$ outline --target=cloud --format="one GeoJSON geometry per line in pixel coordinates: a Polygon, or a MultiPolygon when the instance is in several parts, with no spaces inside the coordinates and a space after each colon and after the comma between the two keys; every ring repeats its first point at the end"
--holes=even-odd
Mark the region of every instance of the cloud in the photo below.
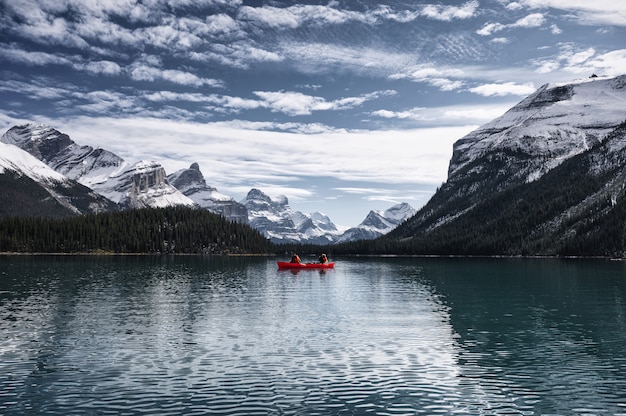
{"type": "Polygon", "coordinates": [[[564,43],[559,45],[559,53],[553,56],[536,60],[532,63],[537,67],[536,72],[545,74],[555,72],[560,70],[568,73],[589,75],[595,73],[611,76],[616,76],[626,73],[626,49],[619,49],[598,54],[595,48],[589,48],[581,49],[577,44],[569,43],[564,43]]]}
{"type": "Polygon", "coordinates": [[[460,6],[445,6],[437,4],[424,5],[420,10],[396,10],[387,5],[381,5],[376,8],[363,12],[336,8],[332,2],[329,6],[313,5],[295,5],[287,7],[278,7],[270,6],[256,7],[244,6],[239,11],[238,18],[253,25],[258,25],[278,29],[295,29],[308,24],[317,26],[340,25],[349,22],[357,22],[371,25],[378,24],[382,21],[387,20],[405,23],[413,21],[419,17],[424,17],[435,20],[444,21],[467,19],[476,16],[479,5],[478,0],[471,0],[460,6]]]}
{"type": "Polygon", "coordinates": [[[591,56],[586,60],[576,65],[570,65],[564,69],[572,72],[582,74],[598,73],[609,76],[618,76],[626,73],[626,49],[621,49],[595,56],[591,56]]]}
{"type": "Polygon", "coordinates": [[[533,9],[540,8],[552,8],[574,13],[576,17],[582,24],[595,25],[607,25],[626,26],[626,10],[622,2],[613,0],[596,0],[592,1],[578,0],[519,0],[519,4],[525,7],[533,9]]]}
{"type": "Polygon", "coordinates": [[[428,5],[424,6],[421,14],[426,17],[437,20],[445,21],[449,21],[457,19],[467,19],[475,16],[479,6],[479,2],[475,0],[466,3],[459,7],[454,6],[428,5]]]}
{"type": "Polygon", "coordinates": [[[504,83],[500,83],[486,84],[475,87],[469,89],[470,92],[487,97],[492,96],[504,96],[511,95],[526,96],[534,92],[536,89],[532,83],[520,84],[512,82],[508,82],[504,83]]]}
{"type": "Polygon", "coordinates": [[[155,160],[163,164],[168,173],[188,166],[193,162],[198,162],[207,180],[227,195],[234,186],[250,188],[255,183],[279,183],[298,178],[326,176],[336,178],[341,181],[364,181],[383,184],[406,183],[425,183],[439,184],[445,179],[453,142],[477,126],[420,129],[401,131],[326,132],[314,135],[262,131],[228,127],[223,124],[206,123],[202,124],[149,118],[128,118],[82,117],[52,121],[53,126],[63,125],[62,130],[80,144],[103,147],[130,161],[155,160]],[[324,169],[320,171],[320,160],[324,160],[324,169]],[[381,137],[387,145],[381,147],[381,137]]]}
{"type": "Polygon", "coordinates": [[[166,69],[161,69],[141,63],[135,63],[127,70],[131,78],[136,81],[144,81],[153,82],[159,80],[165,80],[177,84],[198,87],[205,85],[215,87],[223,87],[223,82],[219,80],[199,77],[193,73],[178,70],[166,69]]]}
{"type": "Polygon", "coordinates": [[[50,86],[47,80],[44,80],[36,78],[26,82],[14,80],[0,80],[0,91],[4,91],[6,93],[12,93],[17,91],[29,98],[33,100],[53,100],[57,101],[66,99],[74,94],[75,88],[71,86],[63,85],[50,86]]]}
{"type": "Polygon", "coordinates": [[[311,114],[314,111],[322,111],[348,109],[358,106],[367,101],[375,99],[382,95],[391,95],[396,92],[390,91],[385,91],[370,93],[355,97],[347,97],[334,100],[327,100],[323,97],[307,95],[299,92],[285,91],[255,91],[254,94],[261,98],[261,106],[267,108],[274,112],[281,112],[291,116],[311,114]]]}
{"type": "Polygon", "coordinates": [[[76,69],[83,70],[90,73],[98,75],[118,75],[122,72],[122,68],[116,63],[111,61],[95,61],[91,62],[76,64],[74,66],[76,69]]]}
{"type": "Polygon", "coordinates": [[[20,63],[32,66],[61,65],[71,65],[73,61],[57,54],[37,51],[28,51],[19,49],[14,45],[3,45],[0,48],[0,57],[13,62],[20,63]]]}
{"type": "Polygon", "coordinates": [[[509,24],[495,23],[489,23],[485,24],[482,28],[476,31],[476,33],[482,36],[489,36],[493,34],[501,31],[508,28],[532,28],[541,27],[545,22],[545,17],[540,13],[533,13],[522,18],[513,23],[509,24]]]}
{"type": "Polygon", "coordinates": [[[238,18],[256,25],[261,25],[274,28],[287,28],[294,29],[299,27],[304,24],[324,25],[335,24],[340,24],[350,21],[358,21],[366,23],[375,21],[375,16],[348,10],[342,10],[327,6],[307,5],[295,5],[282,8],[270,6],[256,7],[245,6],[240,9],[238,14],[238,18]]]}
{"type": "Polygon", "coordinates": [[[390,79],[408,79],[412,81],[426,83],[437,88],[442,91],[451,91],[459,89],[464,85],[464,81],[453,78],[463,78],[467,75],[460,69],[454,68],[436,68],[432,66],[418,66],[416,67],[411,67],[406,69],[404,73],[396,73],[389,76],[390,79]]]}
{"type": "Polygon", "coordinates": [[[417,121],[424,125],[441,126],[452,126],[481,125],[491,121],[502,114],[516,103],[493,104],[458,105],[439,107],[416,107],[400,111],[385,110],[385,109],[372,112],[371,115],[387,119],[410,120],[417,121]]]}

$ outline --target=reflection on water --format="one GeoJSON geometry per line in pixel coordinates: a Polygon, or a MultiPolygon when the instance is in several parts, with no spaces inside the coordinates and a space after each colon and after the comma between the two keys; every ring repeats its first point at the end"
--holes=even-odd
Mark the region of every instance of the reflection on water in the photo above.
{"type": "Polygon", "coordinates": [[[349,259],[338,261],[334,271],[303,270],[298,273],[278,271],[273,260],[251,258],[151,257],[0,257],[0,414],[237,414],[322,415],[491,414],[626,414],[626,275],[623,262],[600,261],[440,259],[349,259]]]}

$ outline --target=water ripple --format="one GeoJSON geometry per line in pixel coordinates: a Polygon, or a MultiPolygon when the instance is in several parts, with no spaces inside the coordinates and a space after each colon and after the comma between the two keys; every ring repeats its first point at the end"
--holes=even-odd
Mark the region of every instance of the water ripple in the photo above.
{"type": "Polygon", "coordinates": [[[259,261],[232,267],[182,260],[164,264],[150,260],[115,261],[80,264],[20,265],[20,275],[27,276],[16,286],[0,286],[0,415],[156,414],[163,415],[414,415],[418,414],[513,415],[626,414],[626,334],[623,284],[610,279],[602,289],[582,279],[564,288],[568,280],[559,279],[558,292],[546,287],[550,274],[531,284],[523,273],[518,282],[516,270],[501,269],[511,280],[483,281],[481,275],[466,276],[467,269],[438,263],[346,262],[331,273],[278,274],[272,262],[259,261]],[[566,304],[574,296],[576,313],[566,304]],[[606,309],[612,308],[614,319],[607,318],[606,309]]]}

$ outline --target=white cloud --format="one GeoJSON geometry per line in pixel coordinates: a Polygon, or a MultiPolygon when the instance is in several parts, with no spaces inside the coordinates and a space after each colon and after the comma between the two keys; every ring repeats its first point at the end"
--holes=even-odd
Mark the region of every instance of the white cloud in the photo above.
{"type": "Polygon", "coordinates": [[[140,63],[135,63],[127,70],[133,80],[153,82],[157,80],[165,80],[176,84],[199,87],[200,86],[206,85],[214,87],[222,87],[223,83],[219,80],[200,77],[190,72],[167,69],[162,69],[140,63]]]}
{"type": "Polygon", "coordinates": [[[593,48],[580,49],[577,44],[569,43],[564,43],[559,46],[559,51],[556,55],[534,61],[534,65],[537,66],[536,72],[544,74],[560,71],[571,74],[582,75],[590,75],[595,72],[599,75],[616,76],[626,73],[626,49],[621,49],[605,52],[600,54],[593,48]]]}
{"type": "Polygon", "coordinates": [[[545,22],[545,18],[544,18],[543,14],[538,13],[534,13],[527,16],[518,20],[514,23],[508,26],[513,27],[533,28],[542,26],[545,22]]]}
{"type": "Polygon", "coordinates": [[[466,3],[459,7],[455,6],[431,5],[426,5],[422,11],[422,15],[432,19],[444,21],[449,21],[457,19],[467,19],[475,16],[478,10],[479,4],[478,0],[474,0],[466,3]]]}
{"type": "Polygon", "coordinates": [[[47,84],[47,82],[36,79],[34,79],[27,82],[12,80],[0,80],[0,91],[11,92],[18,91],[28,97],[35,100],[62,100],[67,98],[73,94],[75,90],[71,87],[65,86],[51,86],[47,84]]]}
{"type": "Polygon", "coordinates": [[[163,164],[168,172],[188,167],[191,162],[198,162],[208,181],[227,195],[234,186],[249,187],[254,182],[279,183],[296,177],[315,177],[325,175],[343,180],[356,180],[377,183],[430,183],[438,185],[446,178],[448,162],[452,151],[452,143],[475,128],[475,125],[402,131],[329,132],[311,135],[230,128],[222,124],[198,124],[156,119],[123,119],[78,117],[64,120],[55,120],[53,125],[63,124],[63,130],[79,143],[105,148],[130,161],[155,160],[163,164]],[[320,171],[319,160],[324,160],[324,171],[320,171]],[[167,147],[167,156],[160,151],[167,147]],[[386,146],[380,146],[382,136],[386,146]]]}
{"type": "Polygon", "coordinates": [[[609,25],[626,26],[626,9],[622,1],[610,0],[596,0],[592,1],[582,0],[519,0],[520,5],[530,8],[552,8],[575,13],[575,15],[581,23],[592,25],[609,25]]]}
{"type": "Polygon", "coordinates": [[[272,6],[254,7],[245,6],[240,9],[238,16],[240,19],[275,28],[289,28],[294,29],[306,23],[319,25],[338,24],[344,23],[351,20],[365,22],[369,21],[373,22],[375,18],[366,14],[347,10],[340,10],[333,7],[312,5],[293,5],[293,6],[281,8],[272,6]]]}
{"type": "Polygon", "coordinates": [[[71,65],[72,61],[71,60],[59,55],[45,52],[21,50],[15,47],[8,47],[4,45],[0,49],[0,57],[13,62],[22,63],[28,65],[39,66],[43,66],[51,64],[67,65],[71,65]]]}
{"type": "Polygon", "coordinates": [[[445,126],[482,125],[498,117],[514,105],[516,103],[493,104],[460,105],[439,107],[416,107],[401,111],[379,110],[372,112],[371,115],[388,119],[411,120],[420,122],[421,124],[445,126]]]}
{"type": "Polygon", "coordinates": [[[501,31],[508,28],[534,28],[542,26],[545,22],[545,18],[543,14],[537,13],[533,13],[522,18],[513,23],[509,24],[495,23],[487,23],[480,29],[475,32],[482,36],[489,36],[493,34],[501,31]]]}
{"type": "Polygon", "coordinates": [[[443,91],[453,91],[459,89],[464,85],[464,81],[456,79],[454,78],[464,78],[466,75],[463,70],[455,68],[450,68],[444,67],[440,68],[436,68],[432,66],[419,66],[415,67],[407,67],[404,73],[395,73],[389,76],[390,79],[408,79],[415,82],[420,82],[429,84],[443,91]]]}
{"type": "Polygon", "coordinates": [[[520,84],[509,82],[501,83],[485,84],[477,87],[469,88],[470,92],[484,96],[503,96],[512,95],[525,96],[533,93],[536,89],[532,83],[520,84]]]}
{"type": "Polygon", "coordinates": [[[565,69],[575,73],[589,74],[596,72],[603,75],[612,76],[618,76],[626,73],[626,49],[620,49],[592,57],[577,66],[571,65],[565,69]]]}
{"type": "Polygon", "coordinates": [[[117,75],[121,73],[122,69],[117,63],[110,61],[95,61],[82,64],[75,64],[74,67],[80,70],[84,70],[93,74],[100,75],[117,75]]]}
{"type": "Polygon", "coordinates": [[[369,100],[375,99],[382,95],[389,95],[395,93],[392,91],[384,91],[366,94],[355,97],[347,97],[334,100],[328,100],[322,97],[307,95],[299,92],[285,91],[257,91],[253,93],[261,98],[261,105],[275,112],[281,112],[291,116],[300,115],[306,115],[310,114],[314,111],[319,111],[338,110],[352,108],[360,105],[369,100]]]}
{"type": "Polygon", "coordinates": [[[506,28],[508,26],[498,23],[487,23],[480,29],[476,31],[476,33],[482,36],[489,36],[506,28]]]}

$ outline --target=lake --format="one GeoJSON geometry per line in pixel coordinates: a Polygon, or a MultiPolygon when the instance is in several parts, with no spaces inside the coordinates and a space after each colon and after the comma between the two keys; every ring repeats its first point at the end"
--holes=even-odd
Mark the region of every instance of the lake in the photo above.
{"type": "Polygon", "coordinates": [[[0,415],[207,415],[414,415],[419,414],[508,415],[626,415],[626,261],[559,259],[400,258],[337,258],[334,270],[277,271],[275,258],[107,256],[0,256],[0,415]]]}

